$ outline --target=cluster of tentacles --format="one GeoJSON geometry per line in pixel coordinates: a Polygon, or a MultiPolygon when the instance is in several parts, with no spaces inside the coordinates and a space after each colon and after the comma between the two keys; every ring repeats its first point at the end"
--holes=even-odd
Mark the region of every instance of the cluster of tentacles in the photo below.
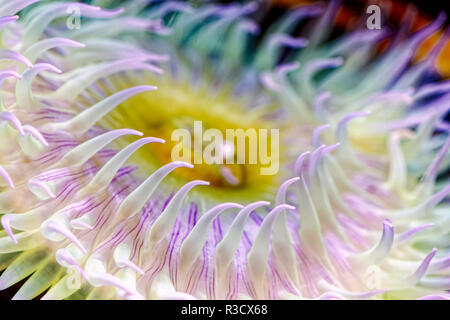
{"type": "MultiPolygon", "coordinates": [[[[433,69],[433,61],[447,39],[443,37],[425,60],[412,64],[414,49],[430,34],[440,29],[446,17],[439,16],[434,22],[413,34],[401,29],[381,54],[375,49],[380,41],[391,35],[391,30],[359,30],[328,42],[338,4],[302,6],[291,10],[269,28],[252,48],[259,26],[249,18],[258,8],[256,4],[205,5],[195,9],[182,2],[127,1],[123,8],[102,9],[90,4],[29,0],[0,0],[1,58],[0,155],[0,201],[2,230],[0,236],[0,289],[4,289],[28,277],[14,297],[28,300],[45,292],[44,299],[186,299],[255,299],[449,298],[450,280],[449,231],[450,227],[449,178],[437,176],[449,167],[450,127],[443,120],[450,107],[450,86],[448,81],[424,81],[433,69]],[[117,128],[113,110],[143,93],[149,101],[160,89],[147,81],[164,77],[163,86],[175,96],[180,82],[188,83],[191,92],[206,86],[213,95],[226,85],[231,99],[244,96],[243,111],[276,118],[277,125],[286,132],[285,163],[281,166],[280,181],[270,201],[218,203],[214,197],[201,194],[208,182],[201,180],[188,181],[180,187],[166,176],[181,167],[194,171],[193,165],[178,161],[165,163],[147,175],[129,158],[148,145],[168,143],[159,136],[127,140],[144,134],[135,128],[117,128]],[[81,29],[68,29],[65,23],[69,8],[76,6],[83,17],[81,29]],[[293,36],[301,22],[309,20],[308,39],[293,36]]],[[[414,18],[406,16],[405,26],[414,18]]]]}

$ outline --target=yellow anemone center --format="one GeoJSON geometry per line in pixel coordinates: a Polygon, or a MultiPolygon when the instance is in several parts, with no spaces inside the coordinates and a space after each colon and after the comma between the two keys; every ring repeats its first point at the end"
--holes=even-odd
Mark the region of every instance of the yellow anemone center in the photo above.
{"type": "MultiPolygon", "coordinates": [[[[151,143],[140,149],[132,159],[143,169],[145,174],[149,174],[161,166],[177,159],[173,159],[174,148],[183,143],[182,153],[190,163],[194,164],[194,169],[178,168],[171,176],[177,177],[172,181],[180,185],[195,179],[210,181],[212,188],[201,188],[203,192],[213,196],[234,201],[250,201],[268,198],[275,192],[280,179],[278,173],[267,174],[267,168],[280,168],[282,151],[272,148],[276,145],[278,149],[279,137],[270,129],[277,129],[276,124],[262,118],[259,111],[252,111],[246,105],[245,98],[232,97],[230,88],[222,87],[214,91],[209,83],[204,82],[204,86],[193,86],[189,81],[175,81],[170,75],[159,78],[152,78],[145,82],[157,86],[159,90],[138,94],[117,107],[107,118],[107,127],[112,128],[131,128],[143,132],[145,136],[163,138],[167,143],[151,143]],[[223,160],[208,164],[205,160],[206,149],[213,143],[218,143],[214,139],[205,137],[205,132],[212,128],[223,136],[223,160]],[[174,140],[173,133],[181,129],[190,133],[190,144],[174,140]],[[231,136],[233,140],[227,141],[228,131],[244,134],[244,140],[231,136]],[[196,134],[201,125],[201,135],[196,134]],[[260,154],[266,155],[264,160],[260,154]]],[[[213,150],[210,154],[214,155],[217,150],[213,150]]]]}

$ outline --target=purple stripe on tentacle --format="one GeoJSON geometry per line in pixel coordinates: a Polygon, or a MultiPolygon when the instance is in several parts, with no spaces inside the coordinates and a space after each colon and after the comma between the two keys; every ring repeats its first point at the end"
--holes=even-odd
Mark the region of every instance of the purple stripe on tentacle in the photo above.
{"type": "Polygon", "coordinates": [[[263,218],[259,216],[259,215],[254,212],[253,211],[250,215],[251,218],[258,226],[262,224],[263,218]]]}
{"type": "Polygon", "coordinates": [[[104,217],[106,218],[104,222],[105,223],[108,218],[107,215],[104,214],[106,210],[111,204],[112,203],[116,201],[119,196],[129,188],[129,186],[125,186],[114,194],[112,196],[100,212],[96,221],[93,227],[96,228],[98,228],[101,223],[102,225],[102,217],[104,217]]]}
{"type": "Polygon", "coordinates": [[[131,230],[130,231],[126,236],[127,237],[133,233],[135,233],[133,241],[133,248],[130,256],[132,257],[136,254],[136,250],[137,248],[136,243],[140,240],[140,236],[142,236],[142,230],[144,229],[145,223],[149,218],[148,214],[144,216],[141,216],[141,217],[136,227],[131,230]],[[139,227],[136,232],[133,231],[135,231],[137,227],[139,227]]]}
{"type": "Polygon", "coordinates": [[[169,243],[170,250],[168,258],[169,260],[168,265],[170,272],[170,277],[173,283],[177,284],[177,274],[176,269],[177,263],[172,263],[173,259],[173,254],[175,246],[179,237],[181,233],[181,224],[179,224],[174,237],[173,238],[171,246],[169,243]]]}
{"type": "Polygon", "coordinates": [[[120,169],[119,169],[117,174],[113,179],[111,182],[111,184],[115,183],[116,180],[120,179],[120,178],[130,174],[136,170],[138,168],[136,167],[126,166],[128,167],[124,167],[120,169]]]}

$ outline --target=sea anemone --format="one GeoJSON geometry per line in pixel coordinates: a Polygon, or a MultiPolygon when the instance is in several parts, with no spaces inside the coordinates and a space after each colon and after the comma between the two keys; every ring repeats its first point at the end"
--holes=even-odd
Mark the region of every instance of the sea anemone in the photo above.
{"type": "Polygon", "coordinates": [[[449,166],[450,128],[444,120],[449,108],[450,82],[432,76],[435,58],[447,40],[444,34],[424,60],[413,62],[414,50],[445,23],[445,14],[411,35],[407,29],[414,16],[408,13],[401,30],[361,28],[338,37],[330,35],[339,3],[303,5],[289,10],[263,32],[257,24],[257,2],[194,5],[173,1],[127,1],[118,9],[113,1],[94,1],[90,4],[32,0],[0,0],[1,31],[0,180],[1,235],[0,240],[0,290],[23,281],[14,299],[170,299],[376,299],[449,298],[450,280],[449,231],[450,227],[449,180],[445,173],[449,166]],[[197,120],[207,129],[280,129],[280,143],[271,145],[271,153],[279,152],[278,173],[261,175],[264,164],[194,164],[172,160],[172,131],[181,128],[189,130],[197,120]]]}

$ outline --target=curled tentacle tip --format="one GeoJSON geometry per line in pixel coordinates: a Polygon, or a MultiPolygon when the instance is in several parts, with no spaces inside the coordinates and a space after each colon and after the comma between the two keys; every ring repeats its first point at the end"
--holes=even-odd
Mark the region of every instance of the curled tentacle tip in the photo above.
{"type": "Polygon", "coordinates": [[[190,163],[182,161],[174,161],[170,163],[172,164],[172,165],[177,167],[181,167],[194,168],[194,165],[190,163]]]}
{"type": "Polygon", "coordinates": [[[394,227],[392,223],[389,219],[385,219],[383,222],[383,225],[389,227],[389,228],[393,228],[394,227]]]}
{"type": "Polygon", "coordinates": [[[275,208],[290,210],[296,210],[296,207],[288,204],[281,204],[279,205],[275,208]]]}
{"type": "Polygon", "coordinates": [[[18,244],[18,242],[11,229],[10,224],[10,216],[6,214],[1,217],[0,222],[3,228],[13,242],[14,244],[18,244]]]}
{"type": "Polygon", "coordinates": [[[202,185],[206,186],[210,185],[210,182],[209,181],[199,180],[194,180],[190,182],[197,185],[202,185]]]}

